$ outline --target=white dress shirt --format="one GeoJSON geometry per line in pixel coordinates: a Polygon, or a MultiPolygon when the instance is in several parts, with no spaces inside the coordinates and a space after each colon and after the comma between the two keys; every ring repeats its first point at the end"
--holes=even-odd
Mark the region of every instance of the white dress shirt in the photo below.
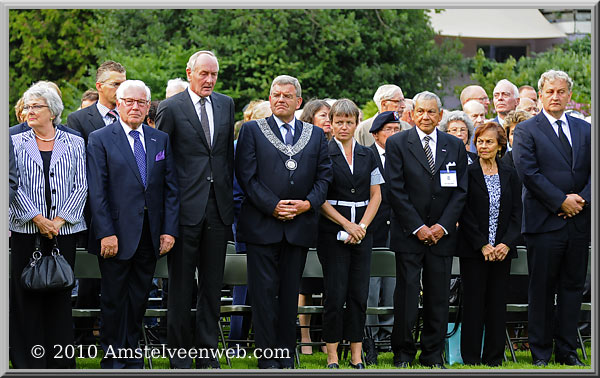
{"type": "MultiPolygon", "coordinates": [[[[135,157],[134,146],[134,138],[129,134],[133,129],[124,122],[122,121],[120,122],[127,137],[129,144],[134,155],[135,157]]],[[[142,125],[140,125],[136,130],[138,131],[140,135],[139,135],[144,151],[146,151],[145,145],[144,134],[142,125]]]]}
{"type": "MultiPolygon", "coordinates": [[[[287,130],[283,125],[286,123],[277,117],[277,116],[273,115],[274,120],[275,120],[280,131],[283,139],[284,141],[288,131],[287,130]]],[[[295,127],[296,119],[295,116],[288,124],[291,126],[292,138],[295,134],[295,127]]]]}
{"type": "Polygon", "coordinates": [[[556,123],[557,120],[563,121],[561,126],[566,137],[571,145],[572,147],[572,143],[569,126],[566,116],[564,112],[563,113],[559,119],[554,118],[554,117],[549,114],[543,109],[542,111],[550,123],[552,127],[554,132],[557,136],[558,137],[559,135],[558,130],[558,126],[556,123]]]}
{"type": "MultiPolygon", "coordinates": [[[[214,137],[214,124],[213,109],[211,99],[207,95],[205,103],[205,108],[209,122],[210,137],[211,137],[210,145],[213,145],[214,137]]],[[[193,92],[189,86],[187,90],[190,96],[193,103],[199,120],[201,120],[201,106],[200,101],[201,97],[194,92],[193,92]]]]}
{"type": "Polygon", "coordinates": [[[108,114],[110,110],[114,110],[114,112],[117,116],[117,120],[121,119],[120,118],[117,109],[110,109],[103,105],[99,102],[97,102],[96,105],[99,112],[105,124],[105,126],[114,123],[115,121],[112,117],[108,115],[108,114]]]}
{"type": "Polygon", "coordinates": [[[417,132],[422,146],[424,146],[424,137],[428,135],[431,139],[429,141],[429,146],[431,150],[434,164],[435,164],[436,159],[436,155],[437,133],[437,128],[434,128],[433,132],[429,134],[425,134],[421,129],[415,126],[417,132]]]}
{"type": "Polygon", "coordinates": [[[376,141],[375,144],[375,145],[377,149],[381,162],[382,162],[382,165],[385,169],[385,149],[378,145],[376,141]]]}

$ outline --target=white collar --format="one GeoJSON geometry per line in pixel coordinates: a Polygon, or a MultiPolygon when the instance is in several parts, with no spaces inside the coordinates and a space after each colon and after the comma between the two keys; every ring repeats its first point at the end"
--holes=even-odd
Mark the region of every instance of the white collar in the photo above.
{"type": "MultiPolygon", "coordinates": [[[[276,122],[278,127],[281,128],[283,124],[287,123],[283,121],[276,116],[274,114],[273,117],[276,122]]],[[[295,130],[295,126],[296,120],[295,115],[294,118],[287,124],[291,125],[292,130],[295,130]]]]}
{"type": "MultiPolygon", "coordinates": [[[[194,91],[193,92],[189,86],[187,89],[189,95],[190,95],[192,102],[194,105],[198,103],[202,97],[197,94],[194,91]]],[[[210,95],[205,97],[204,97],[208,103],[212,104],[210,99],[210,95]]]]}
{"type": "Polygon", "coordinates": [[[557,120],[561,120],[563,125],[568,125],[568,120],[567,122],[566,114],[563,112],[560,118],[558,119],[555,118],[545,111],[545,109],[542,109],[543,114],[544,114],[552,126],[554,127],[557,120]]]}
{"type": "Polygon", "coordinates": [[[418,134],[420,140],[423,141],[423,138],[428,135],[432,140],[435,143],[437,143],[437,125],[434,129],[433,132],[429,134],[425,134],[419,127],[415,126],[415,128],[418,134]]]}
{"type": "MultiPolygon", "coordinates": [[[[122,126],[124,131],[127,136],[130,136],[130,131],[135,130],[125,123],[126,122],[120,121],[121,125],[122,126]]],[[[142,139],[144,138],[143,125],[142,123],[137,129],[134,129],[139,132],[140,136],[141,140],[142,139]]]]}
{"type": "Polygon", "coordinates": [[[96,105],[99,112],[102,116],[102,117],[106,117],[109,111],[113,110],[118,113],[117,109],[110,109],[102,104],[98,101],[96,105]]]}
{"type": "Polygon", "coordinates": [[[378,151],[379,155],[383,155],[385,153],[385,149],[378,145],[376,141],[375,143],[374,143],[378,151]]]}

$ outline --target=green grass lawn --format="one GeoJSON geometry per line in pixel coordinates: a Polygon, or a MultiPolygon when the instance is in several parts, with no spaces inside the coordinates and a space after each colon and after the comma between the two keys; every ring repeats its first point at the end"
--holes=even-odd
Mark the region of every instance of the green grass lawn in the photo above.
{"type": "MultiPolygon", "coordinates": [[[[591,359],[591,348],[587,347],[588,360],[584,360],[580,350],[579,357],[587,366],[578,368],[552,363],[545,368],[533,367],[531,364],[531,356],[529,351],[516,351],[517,363],[512,362],[510,354],[507,350],[507,357],[509,361],[503,363],[501,367],[490,368],[486,366],[467,365],[455,364],[446,366],[450,369],[526,369],[536,370],[551,369],[590,369],[591,359]]],[[[313,355],[301,355],[300,360],[300,369],[325,369],[326,363],[326,354],[321,352],[317,352],[316,349],[313,355]]],[[[378,366],[369,366],[368,369],[396,369],[393,365],[393,354],[391,353],[379,353],[378,366]]],[[[232,369],[257,369],[257,360],[248,357],[244,359],[238,358],[232,359],[232,369]]],[[[77,369],[100,369],[100,357],[92,359],[77,359],[77,369]]],[[[169,369],[169,364],[168,359],[153,359],[153,369],[169,369]]],[[[348,361],[340,360],[340,369],[350,369],[348,361]]],[[[223,369],[229,369],[224,358],[220,361],[223,369]]],[[[412,366],[411,369],[428,369],[417,364],[412,366]]],[[[249,351],[248,356],[252,356],[249,351]]]]}

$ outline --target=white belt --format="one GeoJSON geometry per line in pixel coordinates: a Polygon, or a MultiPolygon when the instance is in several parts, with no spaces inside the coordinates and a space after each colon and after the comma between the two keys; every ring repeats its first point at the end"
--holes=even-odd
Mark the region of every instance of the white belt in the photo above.
{"type": "Polygon", "coordinates": [[[355,224],[356,208],[359,207],[363,207],[368,205],[369,201],[369,200],[357,202],[344,201],[332,200],[327,200],[327,202],[334,206],[336,205],[340,206],[349,207],[351,208],[351,217],[350,221],[355,224]]]}

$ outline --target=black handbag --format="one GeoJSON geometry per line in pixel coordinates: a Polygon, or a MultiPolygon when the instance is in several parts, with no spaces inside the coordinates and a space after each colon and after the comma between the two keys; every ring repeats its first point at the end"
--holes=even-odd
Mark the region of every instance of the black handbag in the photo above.
{"type": "Polygon", "coordinates": [[[35,249],[29,263],[23,270],[21,277],[21,282],[26,290],[44,292],[60,291],[72,288],[75,284],[74,273],[70,265],[61,254],[56,241],[56,237],[52,239],[53,243],[51,254],[46,256],[43,255],[41,249],[40,235],[36,234],[35,249]]]}

